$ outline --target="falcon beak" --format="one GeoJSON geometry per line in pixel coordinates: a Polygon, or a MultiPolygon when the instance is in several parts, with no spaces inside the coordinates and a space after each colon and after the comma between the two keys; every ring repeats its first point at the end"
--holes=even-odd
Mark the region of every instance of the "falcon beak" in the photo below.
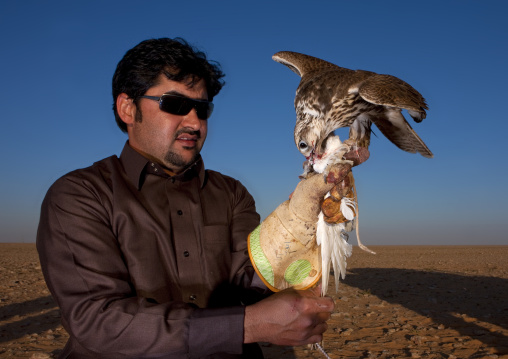
{"type": "Polygon", "coordinates": [[[315,161],[316,154],[315,152],[315,148],[313,148],[310,154],[307,158],[307,159],[311,165],[314,165],[315,161]]]}

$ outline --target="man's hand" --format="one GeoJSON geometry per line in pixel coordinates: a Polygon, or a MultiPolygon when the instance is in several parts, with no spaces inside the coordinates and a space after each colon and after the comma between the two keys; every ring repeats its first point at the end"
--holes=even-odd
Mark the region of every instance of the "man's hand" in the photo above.
{"type": "Polygon", "coordinates": [[[278,292],[267,298],[253,305],[246,307],[244,325],[244,343],[261,342],[267,342],[278,345],[295,346],[316,343],[322,341],[322,335],[327,329],[327,322],[334,308],[334,301],[329,297],[320,297],[320,286],[312,289],[303,291],[288,289],[278,292]]]}

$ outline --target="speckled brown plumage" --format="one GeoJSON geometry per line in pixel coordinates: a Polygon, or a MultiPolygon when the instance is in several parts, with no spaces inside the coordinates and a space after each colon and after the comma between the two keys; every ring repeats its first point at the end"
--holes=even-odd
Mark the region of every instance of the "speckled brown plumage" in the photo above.
{"type": "Polygon", "coordinates": [[[315,156],[320,157],[326,149],[326,142],[332,132],[341,127],[350,127],[348,142],[367,148],[370,143],[371,126],[373,122],[385,136],[400,149],[412,153],[419,153],[425,157],[433,157],[432,153],[411,127],[400,111],[404,108],[416,122],[421,122],[426,116],[427,105],[422,95],[407,83],[393,76],[379,74],[367,71],[346,69],[314,57],[294,52],[282,51],[272,56],[274,60],[287,66],[301,77],[295,98],[295,107],[297,118],[294,134],[297,147],[307,158],[315,156]]]}

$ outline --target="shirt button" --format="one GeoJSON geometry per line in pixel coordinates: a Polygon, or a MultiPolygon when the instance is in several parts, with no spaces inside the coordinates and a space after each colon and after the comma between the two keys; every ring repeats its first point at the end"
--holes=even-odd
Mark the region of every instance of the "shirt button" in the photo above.
{"type": "Polygon", "coordinates": [[[182,210],[178,210],[177,213],[179,215],[183,215],[183,211],[182,210]]]}
{"type": "Polygon", "coordinates": [[[189,296],[189,299],[192,301],[196,300],[197,296],[196,298],[196,295],[193,294],[189,296]]]}
{"type": "Polygon", "coordinates": [[[183,253],[184,257],[189,257],[190,253],[188,251],[184,251],[183,253]]]}

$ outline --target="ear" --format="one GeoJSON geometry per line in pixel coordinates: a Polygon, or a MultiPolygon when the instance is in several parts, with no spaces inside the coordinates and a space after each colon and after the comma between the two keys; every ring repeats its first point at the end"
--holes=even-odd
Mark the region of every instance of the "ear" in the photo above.
{"type": "Polygon", "coordinates": [[[118,114],[122,121],[127,124],[128,128],[135,120],[136,110],[136,106],[132,98],[130,98],[126,93],[121,93],[117,98],[116,102],[116,106],[118,114]]]}

